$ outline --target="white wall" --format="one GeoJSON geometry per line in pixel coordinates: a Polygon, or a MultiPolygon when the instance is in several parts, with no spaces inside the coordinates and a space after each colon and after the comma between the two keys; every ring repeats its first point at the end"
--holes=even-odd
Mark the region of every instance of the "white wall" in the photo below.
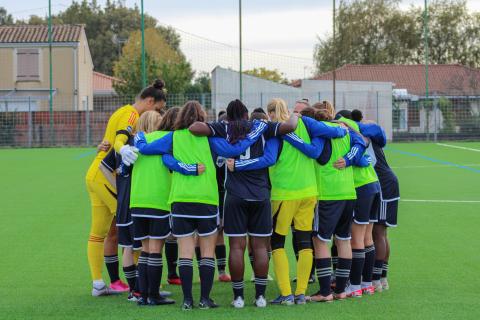
{"type": "MultiPolygon", "coordinates": [[[[388,140],[392,138],[392,83],[384,82],[342,81],[336,81],[336,109],[358,109],[363,111],[365,119],[373,120],[380,124],[386,130],[388,140]]],[[[324,100],[333,101],[332,81],[324,80],[303,80],[301,88],[296,88],[251,76],[243,75],[243,101],[250,111],[257,107],[265,108],[269,100],[277,97],[285,100],[290,108],[294,107],[295,101],[305,98],[312,104],[324,100]]],[[[217,67],[212,71],[212,106],[218,111],[225,109],[231,100],[239,98],[239,72],[217,67]]]]}

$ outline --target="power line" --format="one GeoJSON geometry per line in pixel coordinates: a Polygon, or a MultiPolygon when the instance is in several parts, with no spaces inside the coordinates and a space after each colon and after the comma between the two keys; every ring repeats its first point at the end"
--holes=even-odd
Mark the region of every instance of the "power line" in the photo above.
{"type": "MultiPolygon", "coordinates": [[[[176,31],[180,33],[183,33],[192,37],[205,41],[226,47],[230,49],[238,50],[240,48],[237,46],[221,42],[214,40],[198,35],[191,33],[170,25],[164,23],[158,22],[158,24],[163,26],[166,27],[170,27],[176,31]]],[[[277,56],[283,58],[295,59],[305,61],[312,62],[312,59],[281,54],[268,52],[252,49],[242,48],[243,51],[248,51],[254,53],[265,54],[263,55],[277,56]]]]}

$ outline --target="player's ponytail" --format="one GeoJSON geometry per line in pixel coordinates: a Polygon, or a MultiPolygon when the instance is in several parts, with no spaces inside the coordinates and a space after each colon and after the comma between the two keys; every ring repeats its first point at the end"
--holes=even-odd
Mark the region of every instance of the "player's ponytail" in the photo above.
{"type": "Polygon", "coordinates": [[[164,81],[160,79],[156,79],[153,84],[143,89],[141,93],[140,92],[140,97],[142,100],[148,98],[153,98],[155,102],[164,101],[166,101],[166,94],[165,83],[164,81]]]}

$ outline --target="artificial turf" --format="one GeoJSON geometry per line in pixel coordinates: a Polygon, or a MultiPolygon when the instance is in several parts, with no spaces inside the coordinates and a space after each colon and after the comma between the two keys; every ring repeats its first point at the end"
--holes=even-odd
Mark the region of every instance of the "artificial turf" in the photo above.
{"type": "MultiPolygon", "coordinates": [[[[84,175],[93,156],[93,149],[0,149],[1,227],[0,238],[4,248],[2,260],[0,319],[43,318],[74,319],[238,319],[409,319],[480,319],[480,312],[478,299],[480,255],[480,239],[477,235],[480,217],[480,142],[445,142],[448,146],[426,143],[390,144],[386,150],[387,158],[399,177],[402,198],[399,211],[399,228],[389,230],[392,249],[389,274],[390,290],[370,297],[326,304],[309,303],[303,306],[269,306],[263,310],[251,306],[254,285],[247,281],[246,290],[247,308],[238,311],[229,306],[233,293],[229,284],[215,282],[212,297],[222,306],[215,310],[184,312],[180,311],[181,293],[180,287],[164,286],[165,290],[171,291],[178,304],[166,307],[139,307],[127,301],[125,295],[96,298],[90,296],[91,285],[86,254],[86,247],[90,222],[89,200],[85,188],[84,175]],[[451,145],[475,149],[479,151],[455,148],[451,145]],[[427,202],[413,202],[407,200],[434,200],[427,202]]],[[[275,283],[270,282],[267,291],[268,298],[274,298],[278,293],[275,283]]],[[[291,273],[294,277],[293,255],[290,250],[291,273]]],[[[309,293],[318,290],[318,283],[309,286],[309,293]]],[[[198,281],[194,286],[194,295],[198,298],[199,288],[198,281]]],[[[247,264],[245,280],[250,279],[250,268],[247,264]]]]}

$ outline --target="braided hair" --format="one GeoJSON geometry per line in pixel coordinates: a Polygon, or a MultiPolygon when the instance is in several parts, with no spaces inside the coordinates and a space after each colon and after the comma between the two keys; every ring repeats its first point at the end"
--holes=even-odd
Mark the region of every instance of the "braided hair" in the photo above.
{"type": "Polygon", "coordinates": [[[230,102],[227,107],[227,118],[228,123],[227,130],[228,139],[231,144],[233,144],[240,140],[245,138],[250,131],[251,125],[247,122],[248,116],[248,110],[244,104],[239,100],[237,99],[230,102]]]}

